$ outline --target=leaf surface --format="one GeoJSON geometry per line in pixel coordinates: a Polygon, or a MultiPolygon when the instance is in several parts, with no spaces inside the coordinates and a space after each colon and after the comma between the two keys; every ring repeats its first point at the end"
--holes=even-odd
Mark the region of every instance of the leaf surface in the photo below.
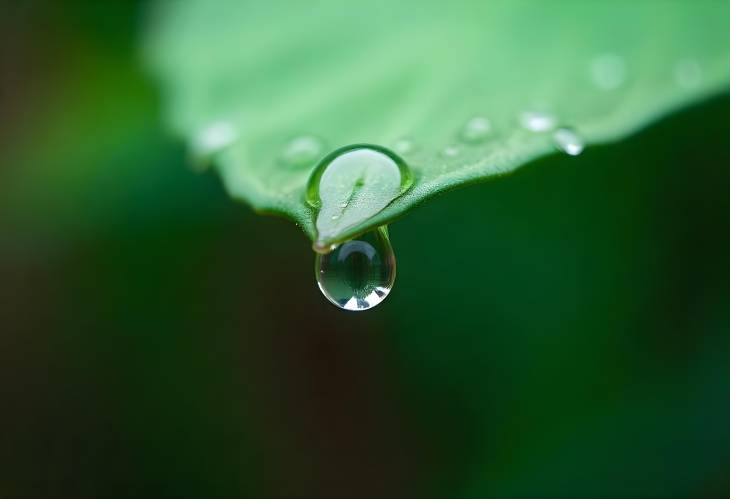
{"type": "Polygon", "coordinates": [[[452,188],[505,174],[543,155],[619,139],[688,104],[727,89],[730,78],[730,3],[711,1],[675,2],[528,2],[344,1],[224,3],[199,1],[158,3],[151,16],[145,44],[146,59],[162,86],[168,124],[186,140],[197,160],[216,166],[230,195],[261,211],[289,216],[315,240],[317,211],[305,201],[308,178],[320,159],[338,148],[359,143],[377,144],[397,152],[412,169],[413,186],[378,210],[349,208],[348,222],[327,233],[327,242],[339,242],[403,215],[420,202],[452,188]],[[573,136],[583,144],[564,143],[573,136]]]}

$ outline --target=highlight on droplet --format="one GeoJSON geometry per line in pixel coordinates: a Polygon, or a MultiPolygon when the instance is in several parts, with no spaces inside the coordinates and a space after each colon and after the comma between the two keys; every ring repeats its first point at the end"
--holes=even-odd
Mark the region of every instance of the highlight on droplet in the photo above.
{"type": "Polygon", "coordinates": [[[553,134],[554,142],[557,148],[571,156],[577,156],[582,152],[585,146],[583,140],[572,128],[563,127],[556,130],[553,134]]]}
{"type": "Polygon", "coordinates": [[[542,132],[546,132],[552,130],[556,124],[556,120],[554,116],[546,112],[536,111],[525,111],[519,114],[519,121],[522,127],[528,131],[541,133],[542,132]]]}

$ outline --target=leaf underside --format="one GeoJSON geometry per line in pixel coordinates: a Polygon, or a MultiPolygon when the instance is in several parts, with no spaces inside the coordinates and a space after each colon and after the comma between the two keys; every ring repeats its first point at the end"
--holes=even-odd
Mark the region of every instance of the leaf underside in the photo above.
{"type": "Polygon", "coordinates": [[[730,2],[547,2],[436,2],[348,1],[223,3],[198,0],[187,2],[160,2],[151,13],[145,46],[146,61],[162,85],[168,122],[198,156],[218,170],[230,195],[263,212],[291,217],[314,241],[316,212],[304,201],[307,180],[318,159],[335,149],[358,142],[394,148],[405,140],[413,147],[401,155],[413,170],[413,186],[375,215],[370,213],[331,237],[333,242],[344,240],[405,214],[413,206],[445,190],[505,174],[539,157],[557,151],[552,133],[525,130],[520,121],[522,112],[537,111],[554,117],[556,127],[570,127],[587,145],[617,140],[681,107],[725,90],[730,80],[730,2]],[[322,149],[303,161],[286,162],[283,155],[293,138],[315,137],[322,149]],[[483,141],[459,140],[465,123],[476,115],[487,118],[492,127],[483,141]]]}

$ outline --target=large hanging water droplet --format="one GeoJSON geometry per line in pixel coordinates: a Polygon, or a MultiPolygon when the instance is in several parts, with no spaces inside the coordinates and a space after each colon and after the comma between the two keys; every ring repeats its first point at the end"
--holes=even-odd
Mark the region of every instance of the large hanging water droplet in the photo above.
{"type": "Polygon", "coordinates": [[[576,132],[569,128],[560,128],[553,133],[553,138],[557,147],[568,155],[575,156],[579,155],[584,150],[584,141],[576,132]]]}
{"type": "Polygon", "coordinates": [[[354,311],[368,310],[382,302],[390,292],[394,283],[396,274],[396,262],[394,253],[388,237],[387,227],[382,226],[355,239],[342,243],[327,254],[315,254],[315,274],[320,290],[330,302],[342,309],[354,311]]]}
{"type": "Polygon", "coordinates": [[[380,146],[360,144],[340,148],[326,156],[312,172],[306,189],[306,200],[310,206],[318,210],[316,217],[317,238],[314,247],[317,252],[328,251],[331,245],[341,239],[350,230],[365,222],[380,211],[409,188],[413,180],[412,173],[404,161],[394,153],[380,146]]]}

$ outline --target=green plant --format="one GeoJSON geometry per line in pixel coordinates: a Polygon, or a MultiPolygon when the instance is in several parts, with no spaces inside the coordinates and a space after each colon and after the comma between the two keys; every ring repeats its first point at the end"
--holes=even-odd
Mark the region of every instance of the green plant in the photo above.
{"type": "Polygon", "coordinates": [[[215,164],[230,194],[259,211],[283,215],[295,221],[314,241],[316,212],[305,201],[306,183],[317,160],[332,150],[355,143],[370,143],[394,149],[403,156],[415,175],[412,187],[373,213],[371,199],[345,204],[341,214],[351,222],[330,228],[322,243],[340,242],[405,214],[414,206],[448,189],[504,175],[535,159],[561,149],[576,154],[585,146],[620,139],[674,110],[724,89],[730,80],[730,53],[726,25],[730,10],[728,2],[570,2],[537,4],[533,2],[404,2],[378,1],[363,3],[332,1],[216,5],[204,1],[162,4],[153,15],[146,50],[148,61],[162,83],[170,126],[185,139],[199,161],[215,164]]]}

